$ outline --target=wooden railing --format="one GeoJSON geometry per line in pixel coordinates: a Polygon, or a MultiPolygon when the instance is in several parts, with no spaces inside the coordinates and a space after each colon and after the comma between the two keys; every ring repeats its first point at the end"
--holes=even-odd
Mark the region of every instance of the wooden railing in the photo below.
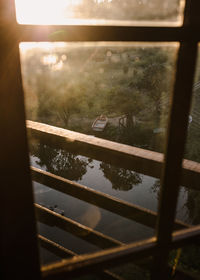
{"type": "MultiPolygon", "coordinates": [[[[68,130],[44,124],[31,121],[27,121],[27,127],[30,137],[37,139],[41,142],[45,143],[54,147],[62,148],[72,152],[76,152],[78,154],[90,157],[113,165],[131,170],[150,176],[157,178],[160,178],[163,164],[164,156],[160,153],[126,145],[102,139],[68,130]]],[[[200,182],[200,163],[188,160],[183,160],[182,178],[181,185],[193,189],[200,189],[199,180],[200,182]]]]}
{"type": "MultiPolygon", "coordinates": [[[[35,204],[36,212],[38,221],[51,226],[56,226],[104,250],[85,256],[83,262],[83,257],[52,241],[41,235],[38,236],[41,246],[52,252],[59,257],[68,259],[60,264],[48,265],[42,268],[44,279],[53,279],[56,274],[60,279],[64,279],[66,274],[74,276],[78,267],[79,275],[81,270],[85,272],[93,272],[93,266],[101,279],[122,279],[121,277],[107,270],[106,267],[116,262],[124,263],[128,260],[137,260],[151,254],[156,254],[157,250],[156,239],[154,238],[131,244],[125,244],[119,241],[52,211],[41,205],[35,204]],[[113,262],[108,262],[110,257],[113,262]],[[70,265],[73,264],[73,269],[70,265]]],[[[43,143],[59,148],[63,148],[76,153],[94,158],[121,167],[159,178],[161,172],[163,160],[163,155],[159,153],[129,146],[93,137],[44,124],[27,121],[27,128],[30,137],[43,143]]],[[[155,228],[157,216],[156,212],[152,211],[117,198],[48,172],[31,166],[31,172],[33,181],[43,184],[55,190],[82,200],[89,203],[131,220],[152,228],[155,228]]],[[[180,230],[173,234],[172,248],[177,248],[183,243],[196,241],[200,232],[200,227],[192,228],[183,222],[175,220],[175,229],[180,230]]],[[[182,184],[191,188],[199,188],[195,179],[200,178],[200,164],[193,161],[183,160],[183,173],[182,184]]]]}

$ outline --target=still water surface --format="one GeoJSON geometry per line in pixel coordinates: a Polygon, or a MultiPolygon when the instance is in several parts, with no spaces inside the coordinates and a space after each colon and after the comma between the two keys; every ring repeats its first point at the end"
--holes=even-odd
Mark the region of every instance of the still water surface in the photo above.
{"type": "MultiPolygon", "coordinates": [[[[126,243],[144,239],[154,235],[154,229],[148,227],[125,218],[80,200],[64,194],[41,184],[34,182],[35,201],[45,206],[55,206],[64,211],[65,216],[112,237],[122,242],[126,243]]],[[[75,156],[76,160],[88,163],[85,167],[84,174],[74,181],[99,191],[151,210],[157,211],[159,185],[158,180],[152,177],[136,173],[133,171],[129,171],[128,175],[132,182],[124,181],[124,189],[120,188],[120,180],[119,185],[113,180],[112,176],[117,176],[113,171],[108,177],[108,165],[96,160],[91,160],[82,156],[75,156]]],[[[39,224],[39,232],[50,239],[79,254],[98,250],[100,249],[60,229],[42,224],[39,224]]],[[[187,199],[187,189],[181,186],[180,190],[177,211],[177,218],[185,222],[189,222],[188,210],[186,205],[187,199]]],[[[42,263],[51,262],[57,260],[57,258],[42,248],[41,253],[42,263]]],[[[36,167],[49,171],[43,160],[43,164],[41,164],[41,159],[33,155],[31,157],[31,164],[36,167]]],[[[58,176],[59,171],[55,172],[58,176]]]]}

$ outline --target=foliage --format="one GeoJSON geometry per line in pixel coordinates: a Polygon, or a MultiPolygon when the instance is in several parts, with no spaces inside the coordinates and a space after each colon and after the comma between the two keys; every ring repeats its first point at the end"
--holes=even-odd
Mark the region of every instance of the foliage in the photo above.
{"type": "Polygon", "coordinates": [[[163,50],[158,48],[149,48],[145,49],[139,48],[139,55],[141,58],[137,64],[137,68],[141,68],[142,74],[137,78],[136,86],[139,90],[143,92],[149,97],[151,104],[155,110],[155,114],[159,120],[161,114],[167,107],[169,101],[169,95],[171,88],[171,71],[168,70],[173,66],[167,52],[163,52],[163,50]]]}
{"type": "Polygon", "coordinates": [[[171,61],[171,49],[158,47],[102,46],[79,46],[77,44],[71,47],[52,48],[50,52],[39,48],[28,50],[22,58],[22,65],[24,84],[26,95],[27,115],[29,119],[54,125],[70,129],[89,134],[93,134],[91,127],[94,120],[98,115],[105,114],[111,119],[125,117],[124,128],[120,127],[119,121],[111,122],[103,133],[97,136],[131,145],[147,147],[161,151],[159,144],[163,141],[153,141],[151,140],[158,137],[149,132],[156,127],[165,126],[166,122],[168,100],[170,88],[171,70],[173,65],[171,61]]]}
{"type": "Polygon", "coordinates": [[[133,123],[133,116],[137,116],[141,110],[142,110],[145,105],[145,102],[138,90],[131,89],[127,87],[123,86],[125,87],[116,88],[112,88],[109,93],[108,91],[107,103],[106,105],[108,113],[112,113],[113,112],[117,113],[121,115],[125,114],[127,120],[126,125],[128,129],[133,128],[134,124],[133,123]]]}
{"type": "Polygon", "coordinates": [[[70,88],[67,88],[66,92],[60,94],[57,99],[56,103],[54,104],[54,108],[57,113],[57,114],[59,117],[63,122],[66,129],[68,126],[70,117],[74,114],[79,113],[80,115],[81,109],[80,103],[81,104],[82,104],[81,95],[72,87],[68,87],[70,88]]]}

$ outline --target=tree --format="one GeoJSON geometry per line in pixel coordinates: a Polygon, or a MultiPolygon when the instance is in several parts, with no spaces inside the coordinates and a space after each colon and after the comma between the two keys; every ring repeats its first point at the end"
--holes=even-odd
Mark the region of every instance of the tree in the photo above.
{"type": "Polygon", "coordinates": [[[138,54],[140,58],[136,65],[141,70],[142,74],[137,79],[136,87],[146,95],[149,99],[148,105],[149,109],[149,113],[153,116],[157,126],[159,127],[160,125],[165,126],[166,124],[166,119],[168,115],[169,99],[170,93],[172,89],[173,67],[174,67],[175,53],[174,49],[157,47],[152,48],[140,48],[138,54]]]}
{"type": "Polygon", "coordinates": [[[109,113],[113,113],[114,112],[119,114],[120,115],[125,115],[126,117],[126,128],[128,129],[132,129],[134,125],[133,118],[133,116],[137,116],[140,112],[145,104],[145,96],[141,96],[143,95],[136,89],[131,89],[130,87],[126,86],[122,86],[117,88],[113,88],[108,92],[106,108],[109,113]]]}
{"type": "Polygon", "coordinates": [[[82,104],[81,96],[75,91],[73,87],[68,87],[70,88],[66,88],[66,92],[62,93],[59,94],[56,101],[54,105],[55,110],[60,119],[63,121],[65,128],[67,128],[69,124],[69,120],[72,114],[80,113],[81,109],[81,102],[82,104]]]}

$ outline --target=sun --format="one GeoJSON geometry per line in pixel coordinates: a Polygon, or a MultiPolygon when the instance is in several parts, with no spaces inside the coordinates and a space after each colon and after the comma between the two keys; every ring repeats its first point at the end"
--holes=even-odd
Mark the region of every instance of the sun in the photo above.
{"type": "Polygon", "coordinates": [[[65,24],[65,23],[68,19],[75,18],[75,16],[72,8],[76,5],[80,5],[82,2],[82,0],[15,0],[16,8],[16,14],[18,23],[23,24],[39,24],[43,25],[48,24],[65,24]]]}

